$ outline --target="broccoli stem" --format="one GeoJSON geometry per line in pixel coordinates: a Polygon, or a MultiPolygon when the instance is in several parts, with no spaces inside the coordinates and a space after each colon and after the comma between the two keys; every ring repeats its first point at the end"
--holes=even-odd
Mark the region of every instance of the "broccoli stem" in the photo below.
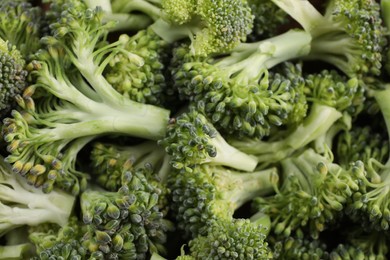
{"type": "Polygon", "coordinates": [[[390,28],[390,0],[381,0],[380,2],[381,6],[382,18],[386,27],[387,27],[387,31],[389,32],[390,28]]]}
{"type": "Polygon", "coordinates": [[[104,24],[105,23],[111,21],[116,21],[115,27],[111,28],[110,27],[110,32],[121,31],[138,31],[147,28],[153,21],[151,18],[145,15],[141,14],[135,14],[113,13],[105,13],[105,14],[102,19],[104,24]]]}
{"type": "Polygon", "coordinates": [[[319,11],[307,0],[272,0],[273,4],[274,3],[287,13],[303,27],[306,32],[312,32],[314,27],[315,29],[318,24],[327,23],[319,11]]]}
{"type": "Polygon", "coordinates": [[[155,33],[165,41],[169,43],[172,43],[188,37],[191,36],[192,38],[194,34],[199,31],[199,24],[195,22],[191,23],[186,23],[182,25],[172,24],[169,23],[162,19],[158,19],[157,21],[153,23],[150,27],[155,33]]]}
{"type": "Polygon", "coordinates": [[[218,178],[218,187],[228,187],[222,189],[227,191],[222,196],[224,200],[229,202],[235,210],[248,201],[258,196],[262,196],[271,193],[274,189],[274,185],[273,181],[277,172],[276,168],[272,168],[260,171],[252,172],[236,172],[216,167],[216,171],[214,172],[218,178]]]}
{"type": "Polygon", "coordinates": [[[260,72],[261,74],[264,69],[269,69],[285,61],[308,55],[310,51],[311,41],[311,36],[304,31],[298,30],[291,30],[279,35],[256,43],[243,43],[235,49],[231,55],[216,62],[216,66],[223,68],[228,71],[229,76],[239,72],[241,73],[237,76],[238,81],[249,78],[258,78],[260,72]]]}
{"type": "MultiPolygon", "coordinates": [[[[379,106],[385,122],[387,130],[387,133],[390,133],[390,101],[389,103],[390,97],[390,84],[386,84],[384,90],[377,90],[373,92],[374,97],[376,100],[379,106]]],[[[390,169],[390,158],[389,158],[385,165],[386,165],[386,168],[390,169]]],[[[390,136],[388,136],[388,137],[390,141],[390,136]]]]}
{"type": "Polygon", "coordinates": [[[272,142],[256,141],[232,141],[232,145],[244,152],[255,155],[259,162],[267,162],[269,163],[281,160],[287,157],[293,152],[301,148],[325,134],[328,130],[338,119],[342,117],[342,114],[335,108],[317,103],[313,103],[309,114],[301,124],[290,134],[284,139],[272,142]]]}
{"type": "Polygon", "coordinates": [[[153,20],[157,20],[161,17],[162,11],[160,7],[155,5],[160,3],[156,2],[153,4],[154,3],[150,3],[150,1],[144,0],[130,0],[128,1],[114,1],[112,4],[112,9],[114,13],[127,13],[136,12],[138,11],[146,14],[152,18],[153,20]]]}
{"type": "Polygon", "coordinates": [[[256,158],[253,156],[240,151],[229,144],[226,141],[219,133],[215,137],[210,139],[210,144],[216,147],[216,157],[208,157],[204,163],[208,163],[212,165],[222,165],[226,166],[245,171],[253,171],[256,167],[258,162],[256,158]]]}

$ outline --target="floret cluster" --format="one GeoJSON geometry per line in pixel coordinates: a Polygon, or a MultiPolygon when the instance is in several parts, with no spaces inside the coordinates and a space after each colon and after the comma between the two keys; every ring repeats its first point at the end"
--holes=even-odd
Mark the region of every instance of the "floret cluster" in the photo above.
{"type": "Polygon", "coordinates": [[[0,259],[60,260],[173,259],[181,260],[236,259],[248,260],[279,259],[355,259],[359,260],[390,259],[390,0],[97,0],[0,0],[0,259]]]}

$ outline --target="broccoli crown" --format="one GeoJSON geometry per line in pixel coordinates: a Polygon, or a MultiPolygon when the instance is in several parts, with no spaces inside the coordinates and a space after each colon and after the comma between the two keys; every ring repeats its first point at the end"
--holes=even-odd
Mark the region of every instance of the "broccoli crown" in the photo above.
{"type": "MultiPolygon", "coordinates": [[[[389,147],[388,140],[384,140],[387,138],[383,134],[376,131],[372,127],[367,125],[363,127],[354,126],[348,131],[343,131],[337,138],[337,151],[336,158],[338,159],[338,163],[344,167],[348,168],[350,164],[358,160],[362,161],[366,165],[372,163],[374,160],[383,164],[384,164],[389,157],[389,147]],[[368,139],[367,137],[371,137],[368,139]]],[[[371,164],[374,170],[377,172],[380,170],[378,166],[379,165],[371,164]]]]}
{"type": "Polygon", "coordinates": [[[250,33],[253,25],[253,19],[254,17],[248,4],[245,0],[208,0],[196,1],[188,0],[184,1],[170,0],[162,0],[163,10],[166,15],[152,25],[152,29],[165,40],[169,42],[174,42],[180,39],[186,38],[191,40],[191,52],[197,55],[206,56],[213,53],[222,53],[231,50],[241,42],[246,40],[246,35],[250,33]]]}
{"type": "Polygon", "coordinates": [[[135,259],[145,258],[149,253],[165,251],[163,244],[166,242],[166,232],[171,229],[171,223],[163,218],[163,214],[159,211],[158,204],[159,195],[155,187],[148,182],[143,173],[142,169],[132,172],[127,172],[124,175],[124,184],[118,191],[114,192],[95,190],[87,190],[81,194],[81,206],[84,222],[88,227],[85,245],[92,253],[101,255],[106,259],[118,258],[135,259]]]}
{"type": "Polygon", "coordinates": [[[274,238],[276,237],[269,237],[268,239],[272,248],[273,256],[274,254],[275,259],[307,259],[316,260],[325,259],[329,259],[329,252],[327,252],[327,245],[319,240],[302,237],[302,238],[291,236],[290,237],[279,239],[274,238]]]}
{"type": "Polygon", "coordinates": [[[137,145],[129,146],[110,144],[106,144],[99,142],[94,143],[91,153],[91,160],[95,175],[97,175],[97,183],[109,191],[117,191],[123,184],[123,173],[127,171],[132,171],[141,168],[150,169],[151,172],[156,171],[162,162],[165,154],[162,148],[158,146],[155,142],[147,141],[137,145]]]}
{"type": "Polygon", "coordinates": [[[16,46],[23,56],[26,58],[40,48],[40,42],[42,21],[43,19],[42,9],[33,5],[27,1],[23,0],[12,1],[10,0],[5,0],[0,2],[0,38],[1,38],[16,46]]]}
{"type": "Polygon", "coordinates": [[[123,95],[128,97],[132,100],[142,103],[152,104],[161,106],[166,105],[166,84],[164,66],[164,62],[167,58],[168,48],[168,44],[159,37],[150,28],[140,31],[135,35],[131,37],[125,35],[121,35],[122,48],[129,51],[126,53],[120,52],[113,56],[104,71],[103,74],[107,80],[112,86],[116,90],[123,95]],[[139,56],[136,62],[132,62],[133,56],[139,56]],[[142,64],[139,64],[139,59],[142,59],[142,64]],[[127,53],[133,53],[132,57],[127,53]]]}
{"type": "Polygon", "coordinates": [[[265,239],[266,237],[265,233],[268,227],[254,224],[247,219],[236,219],[232,220],[213,221],[206,236],[199,236],[189,242],[190,254],[196,259],[272,259],[272,254],[265,239]]]}
{"type": "Polygon", "coordinates": [[[86,228],[75,216],[71,216],[66,226],[60,227],[51,227],[47,230],[44,228],[40,227],[36,229],[32,229],[30,232],[29,238],[36,247],[37,256],[31,259],[41,260],[58,259],[65,259],[69,260],[76,259],[90,259],[88,250],[82,245],[83,236],[86,232],[86,228]]]}
{"type": "Polygon", "coordinates": [[[1,88],[0,95],[0,117],[6,116],[16,104],[15,100],[18,95],[26,88],[27,84],[27,77],[28,73],[25,69],[25,61],[18,49],[13,45],[6,41],[0,38],[0,74],[1,72],[0,83],[1,88]]]}
{"type": "Polygon", "coordinates": [[[287,158],[281,162],[283,176],[281,186],[276,188],[276,195],[268,197],[260,197],[255,199],[254,204],[256,209],[267,214],[271,217],[273,232],[277,235],[289,236],[294,232],[302,230],[307,230],[313,238],[317,238],[319,233],[325,229],[329,224],[337,220],[341,216],[343,211],[350,199],[359,189],[359,174],[354,174],[357,170],[355,166],[350,170],[346,170],[334,163],[326,157],[318,154],[309,148],[299,156],[287,158]]]}
{"type": "Polygon", "coordinates": [[[354,116],[360,113],[363,108],[364,101],[365,99],[364,88],[361,82],[356,77],[348,78],[334,70],[324,70],[319,73],[311,74],[305,76],[306,83],[305,87],[305,91],[308,101],[315,102],[336,108],[338,111],[343,112],[345,111],[354,116]]]}
{"type": "MultiPolygon", "coordinates": [[[[235,76],[233,72],[229,73],[229,68],[237,66],[233,64],[228,66],[218,66],[219,62],[223,63],[224,58],[220,61],[210,58],[197,61],[184,62],[174,73],[175,84],[179,94],[183,99],[190,100],[213,124],[220,132],[233,135],[239,138],[246,137],[262,138],[269,135],[272,126],[279,126],[289,122],[298,121],[306,114],[306,105],[304,91],[304,82],[299,69],[295,69],[292,64],[285,66],[285,70],[280,73],[270,73],[266,70],[258,72],[260,76],[243,80],[246,76],[245,68],[235,76]]],[[[185,51],[177,49],[176,60],[185,51]]],[[[190,58],[183,57],[184,61],[190,58]]]]}
{"type": "Polygon", "coordinates": [[[168,154],[171,155],[171,163],[174,168],[184,171],[189,171],[197,165],[204,164],[212,164],[229,166],[240,170],[253,171],[257,163],[256,159],[240,151],[228,144],[209,121],[200,113],[194,109],[190,109],[190,111],[182,114],[176,118],[172,118],[168,125],[165,138],[161,139],[158,143],[163,146],[168,154]]]}
{"type": "Polygon", "coordinates": [[[173,214],[176,218],[178,227],[184,231],[186,236],[195,237],[199,234],[203,235],[207,233],[207,228],[213,220],[231,220],[235,210],[246,202],[260,194],[265,194],[272,191],[272,180],[275,178],[276,172],[273,168],[257,172],[240,172],[234,171],[218,166],[203,165],[194,168],[192,172],[177,173],[170,178],[168,185],[171,190],[173,204],[172,207],[173,214]]]}

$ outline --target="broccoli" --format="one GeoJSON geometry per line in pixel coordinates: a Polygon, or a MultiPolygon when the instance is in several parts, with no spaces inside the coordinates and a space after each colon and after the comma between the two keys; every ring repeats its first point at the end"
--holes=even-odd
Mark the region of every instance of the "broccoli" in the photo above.
{"type": "Polygon", "coordinates": [[[2,242],[0,245],[0,260],[27,259],[34,255],[34,247],[30,242],[27,237],[28,231],[26,227],[22,226],[11,231],[5,234],[2,238],[2,242]]]}
{"type": "Polygon", "coordinates": [[[270,216],[272,223],[272,233],[283,236],[287,238],[292,234],[306,231],[314,238],[318,238],[319,233],[328,227],[327,226],[339,220],[343,214],[343,210],[349,205],[351,199],[360,189],[361,176],[360,171],[361,162],[350,169],[345,169],[337,164],[332,162],[332,155],[322,155],[317,153],[312,149],[307,149],[301,154],[294,157],[292,156],[281,161],[282,173],[280,185],[275,185],[276,195],[268,197],[259,197],[255,199],[253,203],[254,209],[265,214],[270,216]]]}
{"type": "Polygon", "coordinates": [[[92,148],[91,155],[92,169],[91,167],[92,177],[96,177],[96,181],[100,186],[109,191],[117,191],[123,184],[124,173],[136,171],[140,168],[143,172],[149,183],[156,187],[156,192],[158,192],[159,198],[158,207],[165,217],[169,212],[170,192],[166,183],[171,170],[169,157],[165,152],[162,147],[158,146],[156,142],[151,141],[147,141],[140,144],[130,146],[111,144],[105,144],[97,141],[92,148]]]}
{"type": "Polygon", "coordinates": [[[269,227],[269,219],[261,217],[257,220],[250,221],[249,219],[217,220],[213,221],[208,231],[207,235],[201,236],[203,235],[198,236],[189,242],[190,255],[196,259],[268,259],[272,259],[272,254],[265,239],[268,233],[269,227]]]}
{"type": "Polygon", "coordinates": [[[4,40],[0,37],[0,76],[0,83],[1,87],[0,92],[0,117],[3,118],[8,115],[11,110],[16,106],[16,101],[17,97],[27,86],[27,80],[28,72],[25,68],[25,64],[26,62],[19,50],[13,45],[4,40]]]}
{"type": "Polygon", "coordinates": [[[382,56],[382,50],[385,43],[384,30],[381,17],[379,5],[376,1],[370,0],[329,0],[326,4],[325,11],[323,15],[307,0],[271,0],[300,24],[312,36],[311,49],[308,59],[327,62],[335,66],[349,76],[363,76],[368,74],[376,76],[380,75],[382,56]]]}
{"type": "Polygon", "coordinates": [[[63,226],[67,224],[69,216],[71,215],[75,201],[75,197],[60,190],[55,189],[49,194],[45,194],[40,190],[29,185],[23,177],[12,173],[11,165],[4,162],[4,158],[2,156],[0,159],[0,237],[11,230],[24,225],[28,225],[33,226],[48,222],[57,224],[63,226]]]}
{"type": "Polygon", "coordinates": [[[360,112],[364,98],[364,89],[357,78],[348,78],[334,71],[323,70],[319,73],[310,74],[305,76],[305,93],[309,108],[308,114],[300,123],[293,125],[283,135],[279,136],[275,135],[273,139],[265,141],[247,138],[242,140],[228,139],[233,146],[246,153],[255,155],[258,159],[258,162],[267,165],[271,164],[288,157],[307,145],[312,142],[322,138],[334,125],[337,121],[342,119],[344,113],[354,117],[360,112]]]}
{"type": "Polygon", "coordinates": [[[31,228],[29,231],[29,239],[36,249],[36,256],[31,259],[33,260],[62,259],[104,259],[99,254],[91,254],[83,244],[85,239],[84,236],[87,231],[87,226],[83,225],[75,216],[71,216],[67,225],[60,227],[56,226],[54,227],[46,225],[36,228],[31,228]]]}
{"type": "MultiPolygon", "coordinates": [[[[368,158],[368,163],[363,166],[361,173],[365,178],[362,184],[364,188],[357,194],[353,197],[354,201],[347,210],[348,214],[358,219],[367,226],[380,230],[389,230],[390,214],[389,200],[390,192],[390,177],[389,158],[386,158],[384,164],[377,161],[375,157],[368,158]]],[[[389,85],[380,83],[380,88],[372,90],[386,124],[387,133],[389,133],[390,125],[389,106],[390,90],[389,85]]],[[[383,145],[388,145],[389,141],[381,143],[378,149],[383,145]]],[[[388,150],[388,148],[384,148],[384,150],[388,150]]]]}
{"type": "Polygon", "coordinates": [[[253,25],[253,16],[250,8],[246,0],[210,0],[202,1],[188,0],[184,1],[172,0],[134,0],[128,1],[118,0],[112,1],[105,0],[97,2],[91,1],[86,1],[90,7],[95,7],[100,5],[106,11],[108,20],[112,21],[119,20],[118,26],[124,28],[133,24],[137,26],[138,19],[142,25],[142,19],[133,18],[134,13],[140,13],[146,15],[154,21],[150,26],[155,33],[165,41],[169,43],[175,42],[179,40],[188,39],[191,41],[191,52],[195,54],[204,55],[223,52],[232,49],[239,43],[246,40],[246,35],[250,33],[253,25]],[[134,20],[129,22],[127,19],[134,20]],[[124,18],[125,22],[121,21],[124,18]]]}
{"type": "Polygon", "coordinates": [[[253,171],[257,164],[257,159],[240,151],[231,146],[206,118],[200,113],[194,109],[190,109],[190,111],[183,113],[177,117],[172,119],[167,127],[166,136],[162,139],[158,141],[159,145],[163,146],[168,154],[171,156],[171,163],[174,168],[184,171],[188,171],[200,164],[205,164],[222,165],[245,171],[253,171]]]}
{"type": "Polygon", "coordinates": [[[4,0],[0,2],[0,38],[15,46],[20,51],[22,56],[26,59],[40,48],[41,28],[43,25],[43,12],[41,7],[34,6],[26,0],[4,0]]]}
{"type": "Polygon", "coordinates": [[[161,253],[165,252],[164,244],[167,238],[166,233],[172,230],[172,223],[166,219],[164,217],[158,206],[159,200],[159,192],[157,188],[147,181],[142,167],[132,172],[128,171],[123,173],[123,184],[117,191],[113,192],[96,189],[88,189],[81,194],[81,207],[83,220],[88,230],[84,237],[86,240],[85,245],[92,253],[102,255],[104,259],[114,259],[118,258],[135,259],[143,259],[150,253],[156,252],[161,253]]]}
{"type": "MultiPolygon", "coordinates": [[[[390,40],[389,36],[390,28],[390,1],[388,0],[381,0],[380,3],[381,11],[383,22],[386,28],[387,35],[387,39],[388,41],[390,40]]],[[[388,45],[386,46],[385,52],[384,67],[388,75],[390,75],[390,49],[388,45]]]]}
{"type": "Polygon", "coordinates": [[[2,131],[4,139],[10,148],[7,161],[14,164],[15,169],[25,169],[24,176],[35,175],[37,180],[33,185],[38,186],[44,185],[45,192],[49,192],[57,182],[61,188],[78,193],[83,187],[74,182],[76,186],[72,187],[62,181],[67,182],[67,169],[62,167],[61,160],[61,154],[79,138],[90,138],[109,133],[116,133],[156,140],[164,136],[169,118],[169,111],[155,106],[138,103],[123,96],[111,87],[102,74],[105,67],[113,54],[126,51],[119,47],[120,41],[108,45],[101,43],[108,32],[105,28],[110,25],[101,22],[102,12],[98,9],[93,10],[78,8],[69,4],[63,6],[64,10],[56,23],[51,24],[55,31],[55,37],[51,36],[45,37],[44,41],[48,44],[45,50],[41,50],[36,56],[36,60],[29,65],[35,68],[30,75],[35,78],[35,82],[25,90],[18,100],[20,109],[12,111],[12,117],[5,119],[2,131]],[[62,178],[52,180],[50,171],[53,167],[58,171],[62,171],[62,178]]]}
{"type": "Polygon", "coordinates": [[[174,61],[177,65],[172,72],[175,85],[181,98],[194,103],[198,110],[203,112],[220,132],[236,136],[240,138],[246,137],[261,138],[269,135],[271,127],[287,124],[295,118],[299,120],[306,115],[306,103],[304,91],[304,82],[299,65],[285,64],[284,68],[281,73],[270,73],[267,69],[285,60],[305,54],[304,46],[309,45],[310,39],[307,34],[301,31],[290,31],[285,34],[256,43],[245,43],[227,56],[204,59],[190,56],[188,50],[183,50],[181,46],[175,52],[174,61]]]}
{"type": "Polygon", "coordinates": [[[219,221],[224,219],[230,221],[235,211],[245,203],[258,196],[267,194],[273,192],[273,184],[278,177],[275,168],[251,172],[242,172],[233,170],[219,166],[207,165],[208,164],[195,167],[192,172],[179,172],[172,174],[168,181],[168,187],[170,188],[173,203],[172,208],[173,215],[176,219],[177,227],[184,231],[184,236],[194,238],[199,234],[203,235],[207,234],[208,227],[213,220],[219,221]]]}
{"type": "Polygon", "coordinates": [[[149,28],[140,31],[135,35],[131,37],[124,34],[121,35],[121,47],[127,51],[126,53],[119,52],[111,58],[103,73],[104,76],[111,85],[116,90],[121,94],[137,102],[151,104],[161,106],[167,106],[169,102],[169,96],[165,74],[165,64],[168,57],[168,43],[164,41],[149,28]],[[128,55],[129,52],[141,58],[143,64],[135,64],[131,60],[134,58],[128,55]]]}

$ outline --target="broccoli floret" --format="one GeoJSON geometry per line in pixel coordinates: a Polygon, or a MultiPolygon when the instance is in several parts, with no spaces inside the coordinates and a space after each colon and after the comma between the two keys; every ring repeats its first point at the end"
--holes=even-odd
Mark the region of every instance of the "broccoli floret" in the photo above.
{"type": "Polygon", "coordinates": [[[40,48],[41,28],[43,24],[43,12],[41,8],[42,7],[34,6],[26,0],[4,0],[0,2],[0,38],[15,46],[21,53],[23,57],[27,59],[30,54],[32,54],[40,48]]]}
{"type": "Polygon", "coordinates": [[[191,39],[191,53],[204,55],[223,52],[231,49],[241,42],[246,40],[246,35],[250,33],[253,25],[253,16],[250,8],[246,0],[208,0],[204,1],[190,0],[134,0],[128,1],[118,0],[112,1],[104,0],[102,1],[86,1],[89,7],[101,6],[106,11],[105,20],[118,21],[117,26],[122,29],[140,26],[149,23],[142,18],[134,16],[140,13],[147,16],[155,22],[150,26],[162,39],[170,43],[185,39],[191,39]]]}
{"type": "Polygon", "coordinates": [[[276,195],[268,197],[259,197],[255,199],[253,204],[256,210],[270,216],[272,223],[272,232],[277,235],[288,237],[293,233],[305,230],[314,238],[318,238],[319,232],[323,231],[329,225],[339,220],[342,215],[352,196],[359,191],[361,178],[359,172],[358,165],[347,170],[332,161],[332,155],[325,156],[317,153],[313,149],[308,149],[301,154],[295,157],[290,157],[280,162],[282,169],[281,185],[275,185],[276,195]]]}
{"type": "Polygon", "coordinates": [[[165,76],[165,66],[164,64],[167,59],[168,48],[168,44],[159,37],[150,28],[148,29],[139,31],[136,35],[130,37],[125,34],[121,35],[121,47],[127,51],[127,53],[118,53],[111,58],[108,65],[104,70],[103,75],[107,80],[118,92],[132,100],[142,103],[152,104],[162,106],[167,106],[169,99],[167,92],[167,84],[165,76]],[[136,55],[138,59],[142,59],[144,64],[134,64],[133,60],[136,55]],[[132,52],[133,56],[127,54],[132,52]]]}
{"type": "Polygon", "coordinates": [[[156,187],[156,191],[159,195],[158,207],[165,217],[169,211],[170,191],[167,186],[166,182],[171,170],[169,157],[165,152],[162,147],[158,146],[156,142],[151,141],[147,141],[140,144],[131,146],[109,144],[105,144],[98,142],[94,144],[91,153],[92,171],[92,177],[96,176],[96,182],[108,191],[117,191],[123,184],[123,179],[127,172],[137,171],[140,167],[149,183],[156,187]]]}
{"type": "Polygon", "coordinates": [[[74,216],[71,216],[66,226],[60,227],[46,226],[30,229],[29,239],[34,245],[36,249],[36,256],[32,260],[64,259],[103,259],[100,255],[96,254],[95,255],[91,254],[85,246],[83,246],[84,240],[84,236],[87,231],[87,227],[74,216]]]}
{"type": "Polygon", "coordinates": [[[307,58],[325,61],[335,66],[349,76],[360,76],[368,74],[375,75],[379,75],[381,70],[382,50],[386,41],[385,41],[379,5],[376,1],[370,0],[329,0],[326,5],[323,16],[308,0],[299,1],[293,0],[271,0],[293,18],[308,32],[312,35],[311,51],[307,58]]]}
{"type": "Polygon", "coordinates": [[[184,171],[189,171],[198,165],[202,164],[225,165],[240,170],[249,171],[253,171],[257,164],[257,160],[253,157],[242,152],[231,146],[206,118],[200,113],[194,109],[182,114],[175,118],[172,118],[168,126],[165,138],[158,141],[159,145],[162,145],[171,157],[171,163],[174,168],[184,171]]]}
{"type": "Polygon", "coordinates": [[[277,177],[276,168],[253,172],[243,172],[231,170],[220,166],[205,165],[201,165],[196,167],[190,172],[172,174],[168,182],[168,187],[170,188],[172,196],[172,212],[176,219],[177,226],[184,231],[186,237],[195,237],[199,234],[203,235],[207,234],[208,225],[214,220],[226,220],[231,221],[235,210],[256,196],[264,195],[273,191],[273,183],[277,177]]]}
{"type": "Polygon", "coordinates": [[[84,223],[88,226],[88,231],[85,236],[86,240],[85,246],[93,253],[102,255],[104,259],[112,259],[116,258],[125,259],[143,259],[150,253],[156,252],[161,253],[165,252],[164,244],[167,238],[166,233],[172,230],[172,223],[164,218],[158,206],[159,196],[159,191],[147,181],[142,168],[132,172],[125,172],[123,176],[123,185],[118,191],[112,192],[95,189],[88,189],[81,194],[81,207],[84,223]]]}
{"type": "MultiPolygon", "coordinates": [[[[366,178],[362,183],[364,188],[360,192],[353,197],[354,203],[350,205],[347,212],[355,218],[360,220],[365,226],[374,228],[380,230],[388,230],[390,222],[390,171],[389,158],[386,158],[383,164],[378,161],[373,158],[368,159],[368,163],[361,168],[361,175],[366,178]]],[[[388,101],[390,97],[390,89],[388,84],[384,84],[381,88],[372,91],[385,121],[387,133],[390,133],[390,118],[389,113],[390,109],[388,101]]],[[[377,149],[381,149],[381,145],[389,145],[388,139],[387,142],[382,142],[377,149]]],[[[384,150],[388,150],[388,148],[384,148],[384,150]]]]}
{"type": "Polygon", "coordinates": [[[217,220],[213,221],[208,231],[207,235],[203,236],[202,235],[195,238],[189,242],[190,254],[195,259],[260,259],[272,259],[272,254],[265,239],[269,229],[269,220],[267,224],[261,217],[259,221],[250,221],[249,219],[217,220]]]}
{"type": "Polygon", "coordinates": [[[271,247],[275,259],[308,259],[312,260],[329,259],[329,254],[326,244],[321,241],[316,239],[312,239],[304,237],[298,237],[288,236],[290,237],[280,239],[276,239],[273,237],[269,238],[271,247]]]}
{"type": "Polygon", "coordinates": [[[63,226],[67,224],[68,219],[72,212],[75,199],[75,197],[62,191],[54,189],[50,194],[45,194],[40,190],[27,184],[26,180],[20,176],[12,173],[11,166],[4,162],[4,158],[0,157],[0,237],[9,231],[21,226],[26,225],[33,226],[48,222],[57,224],[63,226]]]}
{"type": "Polygon", "coordinates": [[[201,58],[191,57],[183,47],[178,48],[175,52],[173,61],[176,65],[172,72],[176,88],[181,98],[193,102],[199,111],[204,113],[221,133],[231,134],[240,138],[245,137],[261,138],[270,134],[270,128],[287,124],[306,116],[306,102],[304,92],[304,82],[299,65],[284,64],[284,69],[279,73],[270,73],[267,69],[283,61],[282,59],[301,55],[300,50],[301,45],[310,41],[304,32],[290,31],[287,35],[278,36],[273,39],[268,39],[247,48],[241,46],[240,50],[232,52],[227,56],[219,58],[201,58]],[[298,51],[291,44],[287,45],[286,40],[299,44],[298,51]],[[288,40],[283,37],[297,38],[288,40]],[[284,44],[285,48],[278,46],[284,44]],[[285,49],[287,53],[282,53],[285,49]]]}
{"type": "Polygon", "coordinates": [[[25,67],[25,60],[22,56],[20,52],[15,46],[4,40],[0,37],[0,77],[0,83],[1,87],[0,96],[0,118],[4,118],[16,105],[16,99],[19,94],[27,87],[27,79],[28,73],[25,67]]]}
{"type": "MultiPolygon", "coordinates": [[[[381,12],[384,25],[386,28],[387,36],[387,40],[390,41],[389,35],[390,27],[390,1],[388,0],[381,0],[380,3],[381,12]]],[[[384,67],[388,75],[390,75],[390,49],[388,44],[386,48],[385,47],[384,62],[384,67]]]]}
{"type": "Polygon", "coordinates": [[[110,59],[110,55],[120,52],[128,53],[120,47],[120,40],[110,45],[104,44],[104,39],[108,32],[105,28],[110,25],[101,22],[102,12],[98,9],[92,10],[81,7],[77,8],[69,3],[62,12],[57,22],[52,24],[55,37],[48,36],[44,39],[48,46],[37,54],[35,62],[30,63],[30,67],[37,68],[30,73],[35,80],[34,84],[27,88],[18,100],[20,107],[19,111],[13,110],[11,118],[5,119],[3,129],[3,137],[9,146],[7,160],[14,164],[14,169],[26,169],[24,176],[35,175],[39,172],[35,186],[45,185],[44,190],[48,193],[57,182],[64,189],[78,192],[84,187],[71,187],[67,184],[61,183],[62,178],[52,179],[50,170],[54,167],[67,180],[67,169],[56,163],[61,161],[61,155],[73,141],[77,142],[78,138],[92,138],[102,134],[116,133],[156,140],[164,136],[169,118],[169,111],[155,106],[143,104],[133,101],[117,92],[108,82],[102,73],[110,59]],[[42,168],[41,164],[48,164],[42,168]]]}
{"type": "Polygon", "coordinates": [[[365,165],[370,164],[376,172],[380,167],[374,163],[378,162],[383,165],[389,157],[389,145],[385,135],[374,130],[370,124],[363,127],[354,124],[351,129],[346,131],[343,131],[337,138],[336,156],[338,163],[344,167],[349,167],[350,164],[358,160],[362,161],[365,165]]]}
{"type": "Polygon", "coordinates": [[[322,138],[335,124],[337,121],[342,119],[343,113],[349,115],[354,116],[360,112],[364,98],[364,89],[356,78],[349,79],[339,74],[335,71],[329,71],[325,70],[321,72],[322,73],[306,75],[305,95],[308,102],[309,110],[308,114],[299,124],[293,125],[282,136],[276,136],[272,139],[265,141],[247,138],[242,140],[238,140],[228,139],[233,146],[246,153],[255,155],[258,159],[258,162],[266,165],[277,162],[292,155],[295,152],[312,142],[322,138]]]}

